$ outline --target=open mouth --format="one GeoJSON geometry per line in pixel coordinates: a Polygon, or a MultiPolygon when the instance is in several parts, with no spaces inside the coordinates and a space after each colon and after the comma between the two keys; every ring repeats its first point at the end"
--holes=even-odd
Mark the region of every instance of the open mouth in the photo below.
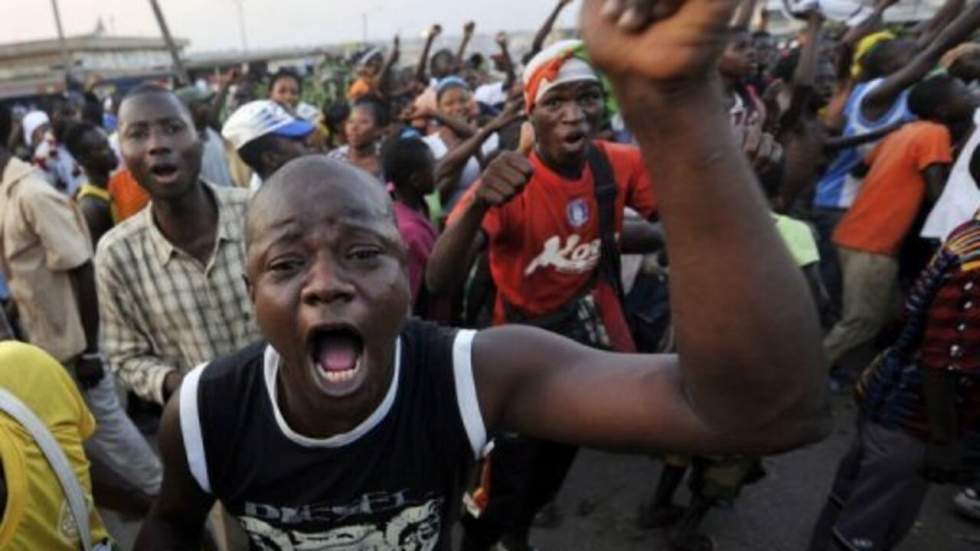
{"type": "Polygon", "coordinates": [[[353,327],[343,325],[341,326],[327,326],[315,329],[308,339],[308,348],[315,375],[327,390],[334,392],[354,391],[362,370],[362,358],[364,349],[363,338],[353,327]]]}
{"type": "Polygon", "coordinates": [[[169,182],[175,180],[178,174],[178,167],[174,164],[160,163],[150,167],[150,171],[156,180],[162,182],[169,182]]]}
{"type": "Polygon", "coordinates": [[[586,133],[582,132],[571,132],[564,137],[562,141],[566,146],[571,148],[575,147],[579,147],[583,145],[587,138],[586,133]]]}

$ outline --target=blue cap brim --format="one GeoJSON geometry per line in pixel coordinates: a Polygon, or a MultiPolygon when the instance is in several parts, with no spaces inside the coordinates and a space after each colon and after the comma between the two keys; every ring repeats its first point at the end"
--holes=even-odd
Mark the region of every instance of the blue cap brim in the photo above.
{"type": "Polygon", "coordinates": [[[305,137],[312,133],[316,129],[313,125],[307,121],[303,120],[297,120],[276,130],[272,134],[283,137],[292,138],[305,137]]]}

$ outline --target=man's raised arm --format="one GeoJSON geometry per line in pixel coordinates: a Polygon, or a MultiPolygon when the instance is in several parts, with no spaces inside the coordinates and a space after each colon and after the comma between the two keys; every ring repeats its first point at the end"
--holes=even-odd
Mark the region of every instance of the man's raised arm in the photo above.
{"type": "Polygon", "coordinates": [[[508,327],[483,331],[474,340],[473,368],[485,423],[552,440],[612,447],[763,453],[780,451],[817,440],[826,434],[829,419],[825,395],[826,368],[816,311],[804,279],[780,241],[753,173],[734,140],[723,99],[716,63],[728,37],[728,26],[736,0],[686,0],[679,2],[586,0],[583,9],[582,30],[592,61],[610,77],[629,128],[634,132],[657,190],[671,264],[671,306],[679,352],[677,356],[611,354],[581,347],[559,337],[526,327],[508,327]]]}

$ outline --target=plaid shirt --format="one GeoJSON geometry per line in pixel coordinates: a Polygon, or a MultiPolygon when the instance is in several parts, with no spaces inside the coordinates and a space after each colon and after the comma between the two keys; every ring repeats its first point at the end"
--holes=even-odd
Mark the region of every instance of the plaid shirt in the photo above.
{"type": "Polygon", "coordinates": [[[171,244],[152,221],[152,209],[148,208],[110,231],[100,242],[96,256],[96,265],[100,311],[100,335],[102,347],[111,368],[141,397],[163,403],[163,381],[169,372],[185,373],[197,365],[234,352],[259,338],[243,277],[245,266],[244,239],[244,216],[249,194],[245,190],[207,185],[218,204],[218,229],[215,252],[206,266],[171,244]]]}

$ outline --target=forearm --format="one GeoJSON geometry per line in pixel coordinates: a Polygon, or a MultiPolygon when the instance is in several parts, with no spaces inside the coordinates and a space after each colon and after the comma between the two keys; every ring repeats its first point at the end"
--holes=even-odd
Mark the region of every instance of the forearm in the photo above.
{"type": "Polygon", "coordinates": [[[147,353],[140,354],[129,350],[123,351],[119,350],[113,342],[104,342],[104,347],[110,369],[135,393],[145,400],[161,404],[166,402],[165,382],[168,375],[172,373],[179,373],[179,369],[175,366],[147,353]]]}
{"type": "Polygon", "coordinates": [[[917,41],[917,45],[921,48],[928,46],[931,41],[935,39],[945,26],[954,19],[961,13],[965,5],[965,0],[947,0],[929,21],[927,21],[917,41]]]}
{"type": "Polygon", "coordinates": [[[663,233],[659,225],[643,220],[628,220],[624,222],[622,231],[619,242],[619,246],[621,254],[649,254],[657,251],[663,248],[664,240],[663,233]]]}
{"type": "Polygon", "coordinates": [[[819,49],[819,34],[823,21],[819,14],[811,14],[808,21],[806,32],[806,44],[803,48],[793,78],[792,94],[789,108],[781,119],[780,124],[783,129],[792,128],[804,113],[813,93],[819,49]]]}
{"type": "Polygon", "coordinates": [[[482,224],[487,208],[473,199],[463,199],[470,201],[463,214],[456,222],[445,230],[436,242],[426,268],[425,281],[428,290],[435,294],[445,293],[452,289],[464,279],[472,262],[471,253],[475,243],[482,235],[482,224]],[[462,266],[459,259],[465,259],[462,266]]]}
{"type": "Polygon", "coordinates": [[[96,352],[98,348],[99,320],[99,312],[94,269],[91,261],[71,271],[70,275],[74,290],[76,303],[86,338],[86,352],[96,352]]]}
{"type": "Polygon", "coordinates": [[[477,133],[478,129],[470,125],[465,121],[457,118],[448,116],[438,111],[433,114],[433,117],[441,124],[449,128],[460,138],[465,140],[471,137],[477,133]]]}
{"type": "Polygon", "coordinates": [[[208,117],[209,125],[213,129],[220,132],[221,128],[221,114],[224,108],[231,84],[231,82],[227,82],[222,84],[211,106],[208,117]]]}
{"type": "Polygon", "coordinates": [[[559,2],[539,29],[533,40],[531,49],[525,57],[524,61],[525,63],[542,50],[544,43],[551,32],[561,12],[565,6],[565,2],[559,2]]]}
{"type": "Polygon", "coordinates": [[[484,127],[463,142],[458,146],[447,153],[437,164],[435,172],[436,177],[436,181],[443,181],[450,178],[454,174],[458,175],[463,170],[469,159],[479,152],[483,144],[493,134],[493,129],[484,127]]]}
{"type": "Polygon", "coordinates": [[[904,120],[875,131],[864,134],[827,139],[824,144],[823,150],[827,153],[835,153],[840,150],[856,147],[867,143],[876,141],[896,130],[904,125],[904,120]]]}
{"type": "Polygon", "coordinates": [[[663,92],[643,82],[616,82],[617,97],[642,149],[648,172],[655,175],[671,268],[671,308],[676,330],[682,376],[691,403],[705,423],[722,432],[753,431],[799,414],[801,420],[810,421],[824,406],[825,365],[816,315],[804,278],[789,256],[775,230],[771,216],[751,170],[734,140],[721,96],[720,83],[711,79],[663,92]]]}
{"type": "Polygon", "coordinates": [[[506,76],[503,87],[508,96],[510,96],[510,91],[513,86],[516,79],[515,66],[512,57],[506,44],[501,45],[501,53],[504,58],[504,61],[506,69],[506,76]]]}
{"type": "Polygon", "coordinates": [[[472,38],[470,34],[465,34],[461,42],[458,50],[456,54],[455,59],[456,67],[459,68],[463,66],[464,62],[465,53],[472,38]]]}
{"type": "Polygon", "coordinates": [[[420,59],[416,74],[416,80],[421,83],[428,85],[429,83],[427,70],[428,68],[428,62],[432,46],[435,36],[430,34],[427,38],[420,59]]]}

